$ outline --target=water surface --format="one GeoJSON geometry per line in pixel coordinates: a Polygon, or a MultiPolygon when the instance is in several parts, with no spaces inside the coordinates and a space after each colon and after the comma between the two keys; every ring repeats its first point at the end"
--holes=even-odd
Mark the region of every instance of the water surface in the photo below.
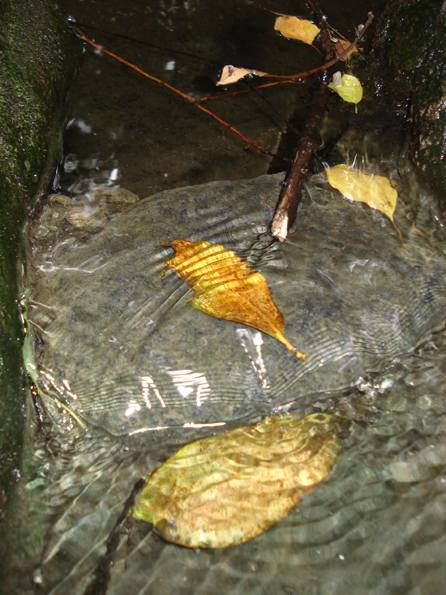
{"type": "MultiPolygon", "coordinates": [[[[245,545],[218,551],[193,551],[166,544],[141,524],[120,541],[108,593],[271,593],[438,593],[445,579],[446,459],[445,435],[446,343],[444,332],[443,235],[434,200],[404,166],[399,147],[379,159],[380,144],[368,144],[364,164],[371,172],[389,175],[399,186],[402,198],[396,216],[411,253],[403,253],[390,222],[360,205],[351,205],[330,191],[321,175],[310,180],[298,225],[286,246],[268,245],[267,224],[274,207],[274,195],[263,190],[261,205],[253,200],[237,212],[228,185],[221,203],[211,203],[208,190],[199,191],[200,200],[178,196],[173,202],[139,199],[164,189],[217,180],[251,178],[266,172],[271,162],[212,124],[204,123],[162,90],[139,92],[140,79],[102,56],[88,56],[79,84],[58,196],[50,200],[36,219],[31,262],[33,289],[30,316],[35,326],[38,358],[49,393],[69,400],[88,427],[86,433],[65,410],[37,398],[37,420],[31,424],[20,497],[17,560],[21,575],[17,592],[83,593],[89,577],[104,552],[104,543],[136,480],[147,475],[178,446],[194,438],[280,410],[303,414],[316,410],[338,411],[355,419],[351,433],[342,439],[343,451],[327,481],[305,497],[287,520],[245,545]],[[158,244],[181,231],[192,238],[226,243],[264,272],[285,318],[290,340],[310,356],[306,369],[272,339],[248,329],[208,318],[186,305],[186,286],[172,275],[163,285],[160,274],[170,250],[158,244]],[[317,349],[326,350],[328,362],[318,373],[317,349]],[[318,333],[304,333],[306,319],[319,327],[318,333]],[[136,194],[115,193],[118,185],[136,194]],[[179,209],[180,199],[189,202],[184,213],[179,209]],[[348,332],[355,320],[360,335],[348,332]],[[148,222],[139,234],[136,225],[148,222]]],[[[142,14],[164,45],[178,40],[193,51],[267,70],[275,68],[283,39],[263,50],[263,40],[252,31],[251,4],[225,3],[212,42],[198,34],[196,44],[188,40],[208,8],[197,2],[148,7],[139,2],[96,15],[98,25],[121,26],[137,21],[133,33],[141,33],[142,14]],[[257,45],[243,43],[254,36],[257,45]]],[[[150,72],[195,93],[207,93],[216,70],[207,64],[198,68],[186,59],[152,53],[150,72]],[[175,59],[175,71],[165,69],[175,59]]],[[[261,135],[270,147],[279,144],[281,129],[261,103],[251,97],[227,108],[248,135],[261,135]]],[[[294,99],[287,90],[276,93],[274,101],[291,114],[294,99]]],[[[306,47],[293,66],[297,71],[314,58],[306,47]]],[[[353,142],[342,147],[347,158],[362,150],[353,142]]],[[[279,191],[281,178],[269,178],[268,191],[279,191]]],[[[120,40],[112,50],[121,53],[134,45],[120,40]]],[[[358,22],[345,16],[346,30],[358,22]]],[[[291,59],[286,49],[285,68],[291,59]]]]}

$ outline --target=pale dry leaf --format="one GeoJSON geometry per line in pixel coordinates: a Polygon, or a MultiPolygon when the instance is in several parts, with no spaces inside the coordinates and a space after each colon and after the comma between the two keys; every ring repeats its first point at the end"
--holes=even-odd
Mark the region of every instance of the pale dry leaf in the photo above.
{"type": "MultiPolygon", "coordinates": [[[[342,54],[345,50],[351,46],[351,43],[348,41],[340,39],[335,42],[335,47],[338,55],[342,54]]],[[[358,47],[354,47],[346,53],[341,59],[343,61],[347,61],[350,56],[355,53],[357,53],[360,51],[356,48],[358,47]]]]}
{"type": "Polygon", "coordinates": [[[261,77],[266,76],[267,73],[255,70],[237,67],[230,65],[225,65],[222,71],[220,79],[216,84],[217,86],[222,85],[227,85],[232,84],[240,80],[249,75],[255,75],[261,77]]]}

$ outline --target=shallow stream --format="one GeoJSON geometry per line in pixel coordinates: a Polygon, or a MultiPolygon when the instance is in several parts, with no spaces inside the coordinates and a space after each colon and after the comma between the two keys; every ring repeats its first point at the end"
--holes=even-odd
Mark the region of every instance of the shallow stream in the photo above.
{"type": "MultiPolygon", "coordinates": [[[[67,133],[67,154],[55,184],[60,184],[36,217],[30,240],[28,315],[33,332],[41,395],[33,394],[17,520],[16,575],[11,575],[11,593],[83,594],[124,503],[138,478],[145,477],[185,442],[284,411],[302,415],[313,411],[337,411],[355,421],[342,439],[342,451],[327,481],[306,495],[286,520],[242,546],[222,550],[191,550],[165,543],[141,522],[128,535],[122,534],[107,594],[285,594],[288,595],[439,593],[446,578],[446,239],[434,198],[418,182],[398,141],[388,143],[381,132],[386,122],[373,122],[378,132],[366,135],[354,122],[337,150],[369,173],[387,175],[397,187],[400,196],[394,217],[403,235],[408,251],[401,244],[389,220],[359,203],[351,204],[328,186],[324,173],[309,178],[296,226],[285,244],[272,243],[267,230],[281,188],[283,174],[264,176],[270,167],[270,159],[234,140],[227,131],[212,132],[193,115],[151,90],[157,129],[131,109],[141,100],[133,88],[111,78],[111,71],[119,68],[122,79],[134,75],[101,56],[88,56],[78,87],[78,99],[67,133]],[[192,309],[185,284],[173,275],[161,280],[161,272],[172,250],[159,244],[179,238],[211,241],[233,249],[266,277],[277,306],[285,317],[287,338],[309,358],[300,362],[276,340],[239,324],[218,320],[192,309]],[[232,180],[190,188],[190,184],[232,180]],[[161,118],[176,122],[172,130],[161,118]]],[[[98,26],[145,16],[168,46],[176,36],[184,45],[189,27],[197,27],[207,9],[198,1],[161,3],[156,9],[132,2],[132,8],[100,16],[98,26]]],[[[231,48],[244,65],[273,71],[271,64],[246,63],[244,36],[226,34],[236,22],[250,23],[251,4],[227,3],[213,43],[199,36],[194,52],[216,55],[231,48]]],[[[202,73],[198,83],[186,57],[185,63],[158,53],[150,72],[193,92],[206,92],[214,71],[202,73]],[[175,70],[165,69],[168,62],[175,60],[175,70]],[[178,71],[187,78],[173,82],[178,71]]],[[[235,113],[248,137],[260,135],[271,149],[282,139],[276,116],[267,116],[251,96],[235,113]]],[[[294,100],[292,91],[277,91],[274,101],[290,116],[294,100]]],[[[274,34],[265,54],[274,55],[274,34]]],[[[288,67],[305,70],[305,61],[288,67]]],[[[353,17],[342,15],[340,28],[353,17]]]]}

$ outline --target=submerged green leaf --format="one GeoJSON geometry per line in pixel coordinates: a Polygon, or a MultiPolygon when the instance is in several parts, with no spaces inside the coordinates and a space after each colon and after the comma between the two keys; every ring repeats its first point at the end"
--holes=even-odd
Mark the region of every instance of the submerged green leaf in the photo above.
{"type": "Polygon", "coordinates": [[[154,472],[139,497],[133,511],[133,517],[153,524],[155,532],[168,541],[187,547],[222,548],[242,543],[260,534],[277,522],[287,517],[290,511],[298,502],[302,494],[322,482],[327,476],[341,448],[337,435],[342,427],[350,422],[336,415],[317,413],[298,419],[292,416],[268,418],[254,425],[240,428],[223,435],[206,438],[187,445],[154,472]]]}

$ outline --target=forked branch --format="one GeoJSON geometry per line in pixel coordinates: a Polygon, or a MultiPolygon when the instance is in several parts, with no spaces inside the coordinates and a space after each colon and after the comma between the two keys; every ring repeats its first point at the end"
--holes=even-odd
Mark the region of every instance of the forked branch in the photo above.
{"type": "Polygon", "coordinates": [[[129,62],[117,55],[101,47],[85,36],[80,30],[76,30],[76,34],[84,41],[92,47],[101,52],[111,57],[121,63],[129,67],[150,80],[161,85],[185,99],[198,109],[207,114],[239,136],[243,141],[253,146],[261,153],[274,157],[278,157],[277,155],[267,150],[245,136],[238,130],[209,110],[201,105],[188,95],[180,90],[154,76],[147,73],[135,65],[129,62]]]}
{"type": "MultiPolygon", "coordinates": [[[[288,233],[296,218],[298,206],[301,199],[302,187],[308,176],[308,168],[314,149],[319,139],[319,127],[328,102],[329,95],[326,69],[334,64],[345,54],[351,51],[362,37],[373,19],[373,14],[369,11],[367,22],[362,28],[354,42],[334,59],[330,59],[322,66],[302,74],[308,75],[319,71],[324,71],[320,85],[312,100],[312,105],[307,117],[305,127],[298,145],[294,162],[275,213],[271,227],[271,234],[282,242],[286,240],[288,233]]],[[[321,29],[321,40],[327,59],[333,51],[333,45],[330,39],[328,31],[319,8],[313,0],[308,1],[319,22],[321,29]]]]}

